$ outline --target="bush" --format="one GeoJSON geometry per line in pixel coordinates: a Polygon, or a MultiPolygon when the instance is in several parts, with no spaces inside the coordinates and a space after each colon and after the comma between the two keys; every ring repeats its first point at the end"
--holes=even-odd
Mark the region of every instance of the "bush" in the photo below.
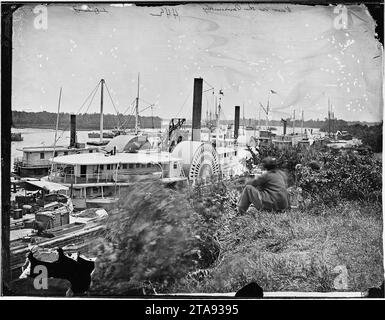
{"type": "Polygon", "coordinates": [[[92,287],[92,291],[99,294],[112,295],[128,295],[131,290],[137,287],[143,287],[149,282],[154,289],[165,292],[176,283],[182,280],[188,272],[195,270],[199,262],[200,257],[199,244],[200,246],[199,235],[202,230],[202,219],[192,209],[184,194],[177,190],[168,189],[159,183],[152,183],[143,185],[136,185],[123,197],[116,212],[108,218],[106,229],[106,233],[95,250],[95,254],[98,258],[92,287]]]}
{"type": "Polygon", "coordinates": [[[200,243],[201,260],[200,258],[199,268],[207,268],[213,264],[218,258],[220,251],[220,247],[218,243],[218,233],[223,225],[223,220],[228,218],[226,213],[231,212],[236,213],[239,193],[237,180],[233,180],[233,182],[225,182],[221,180],[205,184],[196,184],[190,191],[188,199],[194,211],[199,215],[203,222],[201,226],[200,235],[201,245],[200,243]]]}
{"type": "Polygon", "coordinates": [[[277,158],[279,166],[283,169],[287,171],[289,178],[289,185],[293,185],[302,189],[307,196],[311,198],[313,203],[325,205],[335,205],[342,200],[353,200],[381,202],[382,188],[382,163],[374,157],[372,153],[360,153],[352,151],[344,153],[315,149],[305,150],[298,147],[280,150],[273,146],[269,146],[260,148],[259,155],[254,157],[254,161],[260,161],[267,156],[272,156],[277,158]],[[300,170],[296,169],[298,164],[300,164],[300,170]],[[320,169],[316,168],[320,165],[320,169]]]}
{"type": "Polygon", "coordinates": [[[376,202],[381,203],[382,189],[382,167],[380,161],[370,155],[360,155],[352,152],[345,154],[334,155],[326,153],[322,155],[323,166],[321,170],[314,170],[307,166],[302,166],[298,172],[297,179],[298,185],[314,199],[327,205],[335,205],[342,200],[354,200],[376,202]]]}
{"type": "Polygon", "coordinates": [[[91,292],[96,294],[107,295],[129,295],[135,288],[145,288],[149,286],[159,292],[168,292],[184,283],[188,274],[196,270],[212,266],[217,260],[221,250],[218,240],[218,234],[228,216],[225,212],[236,212],[238,192],[229,188],[223,181],[214,181],[210,184],[198,184],[192,187],[187,187],[172,189],[166,187],[160,183],[145,184],[132,187],[122,199],[116,212],[108,218],[105,235],[100,241],[94,252],[98,259],[91,292]]]}

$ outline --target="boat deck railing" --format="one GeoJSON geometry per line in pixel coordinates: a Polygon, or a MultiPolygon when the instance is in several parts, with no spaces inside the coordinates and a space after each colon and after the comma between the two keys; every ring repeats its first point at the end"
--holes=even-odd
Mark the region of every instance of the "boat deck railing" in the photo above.
{"type": "Polygon", "coordinates": [[[21,157],[15,157],[14,159],[14,163],[18,163],[21,166],[35,167],[39,167],[43,165],[49,165],[49,160],[45,159],[31,159],[26,161],[25,158],[21,157]]]}
{"type": "Polygon", "coordinates": [[[50,175],[50,181],[57,183],[68,184],[73,184],[96,183],[105,183],[128,182],[134,182],[140,180],[144,180],[157,178],[161,176],[161,172],[153,172],[142,174],[121,173],[104,173],[86,174],[82,174],[79,176],[72,174],[58,173],[50,175]]]}
{"type": "Polygon", "coordinates": [[[73,174],[61,174],[52,175],[51,174],[50,179],[52,182],[68,184],[88,183],[109,182],[115,182],[113,175],[99,174],[98,175],[92,174],[83,174],[79,176],[77,176],[73,174]]]}

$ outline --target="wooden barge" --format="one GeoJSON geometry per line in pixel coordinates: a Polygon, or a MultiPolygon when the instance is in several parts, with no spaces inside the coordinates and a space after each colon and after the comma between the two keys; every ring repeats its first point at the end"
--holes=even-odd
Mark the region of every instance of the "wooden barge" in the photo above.
{"type": "MultiPolygon", "coordinates": [[[[25,235],[24,237],[11,239],[10,244],[11,259],[10,262],[13,279],[17,277],[21,274],[21,268],[24,264],[26,260],[26,256],[30,250],[31,246],[37,246],[42,249],[52,249],[60,247],[67,253],[74,253],[78,252],[82,254],[89,254],[94,241],[103,234],[105,227],[100,221],[91,221],[87,222],[75,222],[55,228],[49,230],[49,233],[54,236],[50,238],[40,236],[31,229],[18,229],[30,234],[25,235]]],[[[13,232],[11,230],[11,238],[13,232]]]]}

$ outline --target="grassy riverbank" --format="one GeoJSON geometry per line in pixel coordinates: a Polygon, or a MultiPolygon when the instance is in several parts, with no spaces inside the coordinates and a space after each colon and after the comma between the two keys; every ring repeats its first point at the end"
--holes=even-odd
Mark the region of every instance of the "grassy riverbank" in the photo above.
{"type": "Polygon", "coordinates": [[[377,205],[365,205],[352,202],[345,202],[332,209],[327,208],[310,211],[293,210],[285,213],[274,214],[258,212],[252,208],[246,216],[229,215],[218,234],[221,252],[217,262],[207,275],[200,278],[188,278],[185,283],[173,290],[183,292],[228,292],[235,291],[251,281],[257,281],[265,291],[335,291],[334,282],[338,274],[337,266],[347,266],[347,285],[344,290],[357,291],[380,285],[383,280],[382,223],[382,208],[377,205]]]}
{"type": "Polygon", "coordinates": [[[351,201],[341,201],[334,207],[316,206],[290,210],[283,213],[260,212],[252,208],[245,215],[237,216],[234,204],[238,194],[232,189],[215,187],[215,196],[210,192],[205,195],[196,191],[189,195],[188,191],[172,190],[151,184],[144,187],[135,187],[124,198],[116,212],[112,214],[107,223],[107,232],[100,246],[95,245],[95,254],[98,258],[93,293],[99,295],[128,295],[132,286],[151,286],[159,293],[187,292],[196,293],[233,292],[254,280],[266,291],[307,291],[328,292],[337,290],[362,291],[370,287],[379,286],[383,280],[382,219],[382,205],[351,201]],[[341,271],[346,270],[346,284],[336,288],[335,281],[341,271]]]}
{"type": "Polygon", "coordinates": [[[289,174],[293,184],[290,190],[291,203],[297,208],[281,213],[270,213],[258,211],[252,208],[245,215],[237,216],[237,202],[248,176],[227,180],[213,181],[208,184],[199,184],[169,188],[161,184],[153,183],[133,186],[121,200],[117,209],[109,218],[105,235],[100,246],[95,246],[95,254],[98,258],[93,291],[97,294],[127,295],[133,286],[145,286],[154,288],[158,293],[186,292],[203,293],[236,291],[251,281],[255,281],[266,291],[359,291],[378,286],[383,282],[382,211],[382,163],[369,152],[333,152],[315,149],[311,150],[291,149],[284,151],[268,148],[252,159],[251,167],[259,163],[259,159],[267,155],[274,155],[289,174]]]}

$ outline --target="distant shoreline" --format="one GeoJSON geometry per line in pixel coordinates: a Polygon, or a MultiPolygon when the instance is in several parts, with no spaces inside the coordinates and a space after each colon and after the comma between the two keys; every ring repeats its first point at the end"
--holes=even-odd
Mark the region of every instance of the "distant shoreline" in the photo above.
{"type": "MultiPolygon", "coordinates": [[[[57,120],[59,120],[58,127],[61,130],[68,130],[70,127],[70,113],[60,113],[58,118],[57,114],[43,111],[41,112],[34,112],[12,111],[12,126],[15,128],[30,128],[55,129],[56,127],[57,120]]],[[[110,130],[118,126],[126,129],[135,128],[135,117],[132,115],[121,115],[103,114],[104,122],[103,126],[106,130],[110,130]]],[[[99,130],[100,126],[100,114],[78,114],[76,117],[76,126],[77,130],[99,130]]],[[[162,123],[162,119],[158,117],[153,117],[139,116],[139,123],[141,128],[161,128],[162,123]]]]}
{"type": "MultiPolygon", "coordinates": [[[[14,129],[38,129],[36,128],[43,129],[50,129],[54,130],[56,129],[55,126],[49,125],[27,125],[25,126],[16,126],[12,127],[11,131],[14,129]]],[[[100,131],[100,129],[99,127],[95,128],[78,128],[77,126],[76,130],[79,131],[100,131]]],[[[65,130],[66,131],[70,131],[70,128],[68,127],[59,127],[58,130],[61,131],[65,130]]],[[[102,129],[107,131],[114,129],[114,127],[106,127],[102,129]]],[[[124,128],[127,130],[133,129],[135,128],[124,128]]],[[[151,129],[153,128],[149,128],[143,127],[143,129],[151,129]]],[[[153,129],[161,129],[160,127],[156,127],[153,129]]]]}

